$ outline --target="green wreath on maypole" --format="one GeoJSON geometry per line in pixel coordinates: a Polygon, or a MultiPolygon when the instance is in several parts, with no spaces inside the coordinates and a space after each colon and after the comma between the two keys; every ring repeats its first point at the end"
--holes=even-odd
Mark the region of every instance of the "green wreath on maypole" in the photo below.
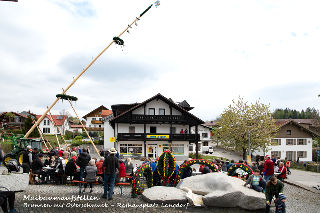
{"type": "Polygon", "coordinates": [[[169,179],[173,174],[175,170],[175,159],[170,150],[165,150],[160,156],[158,161],[157,162],[158,172],[160,176],[161,176],[163,181],[163,185],[168,185],[169,181],[169,179]]]}

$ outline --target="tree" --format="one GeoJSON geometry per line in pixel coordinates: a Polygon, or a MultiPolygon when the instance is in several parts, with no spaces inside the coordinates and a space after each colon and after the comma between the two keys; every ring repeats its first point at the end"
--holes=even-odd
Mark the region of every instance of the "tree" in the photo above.
{"type": "Polygon", "coordinates": [[[11,112],[7,112],[4,117],[7,118],[9,118],[9,122],[14,122],[15,120],[13,119],[17,116],[15,114],[11,112]]]}
{"type": "Polygon", "coordinates": [[[216,135],[220,140],[221,146],[227,148],[231,148],[235,150],[243,153],[244,159],[248,151],[249,135],[250,130],[250,149],[256,150],[262,148],[266,149],[266,153],[268,151],[267,147],[271,145],[271,139],[274,137],[275,133],[279,131],[279,127],[275,124],[275,120],[272,116],[272,114],[269,109],[269,105],[262,104],[258,101],[254,104],[249,105],[247,102],[244,102],[243,98],[239,97],[239,99],[236,103],[233,99],[233,104],[229,105],[224,111],[221,116],[221,120],[216,123],[221,127],[216,131],[216,135]]]}
{"type": "MultiPolygon", "coordinates": [[[[28,115],[27,119],[25,121],[24,127],[22,129],[23,134],[26,134],[31,128],[37,120],[36,116],[34,120],[31,117],[31,115],[28,115]]],[[[40,134],[37,128],[35,128],[29,135],[29,137],[33,138],[34,137],[40,137],[40,134]]]]}

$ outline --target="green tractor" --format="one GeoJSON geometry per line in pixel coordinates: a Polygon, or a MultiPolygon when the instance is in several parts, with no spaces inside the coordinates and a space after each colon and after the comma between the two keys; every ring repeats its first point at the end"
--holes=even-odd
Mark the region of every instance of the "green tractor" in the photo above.
{"type": "Polygon", "coordinates": [[[41,150],[42,144],[42,140],[40,139],[26,139],[22,137],[24,136],[16,136],[12,133],[10,134],[2,134],[1,137],[5,139],[11,139],[13,144],[13,149],[11,153],[7,153],[4,157],[3,162],[4,166],[10,159],[17,159],[19,166],[23,165],[22,164],[22,156],[25,151],[27,151],[26,147],[29,145],[32,147],[37,147],[39,148],[39,152],[43,153],[42,148],[41,150]]]}

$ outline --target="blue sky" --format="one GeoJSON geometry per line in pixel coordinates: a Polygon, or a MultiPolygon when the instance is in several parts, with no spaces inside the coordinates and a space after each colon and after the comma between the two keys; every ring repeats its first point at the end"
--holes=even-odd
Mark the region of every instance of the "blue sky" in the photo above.
{"type": "MultiPolygon", "coordinates": [[[[158,8],[152,7],[132,29],[121,37],[126,46],[122,49],[113,45],[103,54],[71,88],[67,93],[80,98],[75,107],[79,115],[84,115],[101,105],[109,108],[113,104],[141,102],[159,93],[178,102],[185,100],[194,108],[191,112],[203,120],[209,120],[218,116],[232,101],[240,96],[252,104],[259,98],[261,103],[270,104],[271,111],[277,108],[288,108],[300,110],[309,107],[319,108],[320,98],[317,97],[320,92],[319,64],[320,52],[320,1],[212,1],[208,0],[196,1],[168,1],[163,0],[158,8]]],[[[21,0],[17,3],[11,2],[0,2],[0,84],[2,88],[0,95],[0,111],[17,111],[30,110],[40,115],[55,99],[55,95],[67,87],[76,76],[112,41],[113,36],[117,35],[154,1],[142,0],[138,1],[120,0],[116,1],[94,0],[35,0],[31,1],[21,0]]],[[[64,108],[74,115],[70,106],[65,102],[60,102],[51,110],[55,115],[64,108]]]]}

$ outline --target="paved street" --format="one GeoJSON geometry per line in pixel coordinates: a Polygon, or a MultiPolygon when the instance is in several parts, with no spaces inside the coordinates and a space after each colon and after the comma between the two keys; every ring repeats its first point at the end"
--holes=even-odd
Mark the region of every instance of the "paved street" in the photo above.
{"type": "MultiPolygon", "coordinates": [[[[90,193],[81,194],[78,199],[78,187],[67,185],[30,185],[26,191],[16,193],[16,209],[22,212],[28,213],[37,212],[104,212],[113,212],[233,212],[237,213],[244,212],[253,212],[251,211],[244,211],[240,209],[218,208],[203,208],[189,207],[180,208],[153,206],[150,205],[143,208],[143,205],[148,205],[147,203],[142,200],[140,195],[138,198],[131,198],[131,187],[125,187],[123,191],[124,193],[122,197],[120,195],[120,191],[119,187],[115,187],[115,193],[112,201],[108,201],[101,198],[103,191],[102,186],[94,186],[94,193],[90,194],[90,193]],[[33,200],[40,197],[47,200],[33,200]],[[61,199],[59,200],[48,200],[51,196],[52,199],[61,199]],[[94,200],[79,200],[82,199],[96,199],[94,200]],[[65,200],[67,199],[74,199],[72,200],[65,200]]],[[[286,183],[284,193],[287,197],[287,212],[295,212],[299,213],[308,212],[319,212],[320,206],[320,195],[303,189],[286,183]]],[[[274,207],[272,207],[272,212],[274,212],[274,207]]]]}

